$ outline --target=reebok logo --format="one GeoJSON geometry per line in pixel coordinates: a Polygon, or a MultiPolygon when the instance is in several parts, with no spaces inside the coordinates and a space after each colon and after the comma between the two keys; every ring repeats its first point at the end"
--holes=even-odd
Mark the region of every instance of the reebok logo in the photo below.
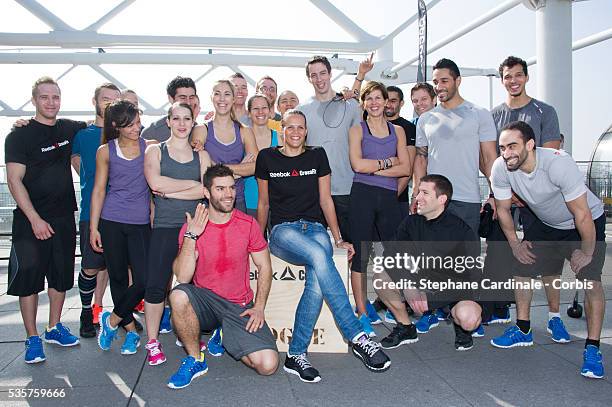
{"type": "Polygon", "coordinates": [[[46,152],[54,150],[58,148],[69,144],[69,140],[65,140],[47,147],[43,147],[41,148],[41,152],[46,152]]]}
{"type": "MultiPolygon", "coordinates": [[[[272,279],[276,281],[305,281],[305,269],[302,268],[295,271],[295,272],[287,265],[282,272],[277,271],[273,271],[272,275],[272,279]]],[[[250,280],[257,280],[259,275],[258,269],[253,269],[255,270],[250,271],[249,276],[250,280]]]]}
{"type": "Polygon", "coordinates": [[[317,170],[313,168],[314,169],[308,170],[300,170],[294,169],[288,172],[270,172],[269,174],[270,178],[276,178],[295,177],[302,176],[315,175],[317,174],[317,170]]]}

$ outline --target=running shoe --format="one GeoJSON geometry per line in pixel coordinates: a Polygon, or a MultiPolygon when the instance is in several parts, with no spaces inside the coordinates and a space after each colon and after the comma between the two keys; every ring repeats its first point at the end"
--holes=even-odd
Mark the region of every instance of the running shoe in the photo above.
{"type": "Polygon", "coordinates": [[[45,361],[46,357],[44,353],[42,339],[38,336],[34,335],[27,338],[25,342],[25,350],[26,348],[25,357],[25,362],[29,364],[39,363],[45,361]]]}
{"type": "Polygon", "coordinates": [[[372,328],[370,319],[367,315],[363,314],[358,318],[364,332],[370,337],[374,337],[376,336],[376,332],[372,328]]]}
{"type": "Polygon", "coordinates": [[[445,312],[444,309],[440,308],[438,309],[436,309],[435,314],[438,319],[438,321],[444,321],[449,319],[450,315],[450,313],[449,312],[445,312]]]}
{"type": "Polygon", "coordinates": [[[380,344],[370,339],[367,334],[363,333],[351,343],[351,348],[353,355],[362,361],[368,370],[375,372],[384,372],[390,368],[391,362],[389,358],[381,348],[380,344]]]}
{"type": "Polygon", "coordinates": [[[388,323],[395,324],[396,324],[396,320],[394,316],[391,311],[387,310],[384,315],[384,321],[388,323]]]}
{"type": "Polygon", "coordinates": [[[217,328],[213,333],[210,338],[208,342],[208,351],[211,356],[219,357],[224,354],[225,350],[222,344],[222,338],[223,336],[221,328],[217,328]]]}
{"type": "Polygon", "coordinates": [[[561,343],[566,343],[570,342],[570,336],[565,327],[562,320],[558,317],[554,317],[548,321],[547,332],[551,334],[551,338],[554,342],[561,343]]]}
{"type": "Polygon", "coordinates": [[[155,339],[150,339],[145,346],[145,348],[147,351],[148,357],[147,357],[149,365],[154,366],[159,365],[166,362],[166,357],[162,349],[162,345],[159,341],[155,339]]]}
{"type": "Polygon", "coordinates": [[[130,331],[126,334],[124,342],[121,348],[121,354],[126,355],[131,355],[137,353],[137,350],[140,345],[140,336],[134,331],[130,331]]]}
{"type": "Polygon", "coordinates": [[[95,304],[92,306],[93,318],[93,322],[96,327],[99,327],[100,316],[103,311],[103,307],[100,305],[95,304]]]}
{"type": "Polygon", "coordinates": [[[83,308],[81,312],[80,319],[80,324],[79,333],[81,337],[86,338],[91,338],[95,337],[97,333],[95,327],[93,323],[93,313],[91,308],[83,308]]]}
{"type": "Polygon", "coordinates": [[[465,351],[469,350],[473,348],[473,340],[472,335],[469,331],[465,331],[459,324],[453,323],[455,334],[455,341],[454,346],[457,351],[465,351]]]}
{"type": "Polygon", "coordinates": [[[46,329],[44,336],[44,342],[49,343],[56,344],[65,347],[77,346],[80,342],[78,338],[70,332],[70,330],[61,323],[57,323],[54,327],[46,329]]]}
{"type": "Polygon", "coordinates": [[[298,355],[290,355],[288,352],[283,368],[287,372],[299,376],[300,380],[307,383],[315,383],[320,381],[321,377],[317,369],[314,368],[308,360],[305,353],[298,355]]]}
{"type": "Polygon", "coordinates": [[[116,338],[118,327],[111,328],[109,318],[110,320],[111,312],[106,311],[101,315],[100,322],[100,328],[98,334],[98,344],[101,349],[105,351],[109,351],[113,340],[117,339],[116,338]]]}
{"type": "Polygon", "coordinates": [[[427,310],[415,324],[417,331],[417,333],[422,334],[429,332],[430,329],[439,326],[439,321],[437,316],[431,312],[427,310]]]}
{"type": "Polygon", "coordinates": [[[602,355],[598,347],[591,345],[587,345],[584,351],[583,356],[583,364],[581,370],[581,375],[590,378],[601,379],[604,375],[604,371],[602,355]]]}
{"type": "Polygon", "coordinates": [[[495,313],[492,314],[488,321],[484,322],[482,322],[486,325],[493,324],[506,324],[511,322],[510,311],[509,307],[504,307],[504,310],[500,313],[503,315],[495,315],[495,313]]]}
{"type": "Polygon", "coordinates": [[[182,359],[181,365],[176,373],[172,375],[167,384],[169,388],[176,389],[180,389],[189,386],[194,379],[207,373],[208,369],[205,356],[202,352],[198,361],[192,356],[188,356],[182,359]]]}
{"type": "Polygon", "coordinates": [[[415,326],[414,324],[406,325],[399,323],[393,328],[391,333],[386,337],[381,340],[380,344],[383,349],[393,349],[405,344],[409,344],[417,342],[418,338],[415,326]]]}
{"type": "Polygon", "coordinates": [[[134,309],[135,312],[142,314],[144,314],[145,310],[144,305],[144,300],[141,300],[134,309]]]}
{"type": "Polygon", "coordinates": [[[369,300],[367,301],[366,302],[366,311],[367,315],[370,320],[370,324],[372,325],[376,325],[382,323],[382,320],[378,314],[376,310],[369,300]]]}
{"type": "Polygon", "coordinates": [[[483,324],[480,324],[478,328],[476,330],[472,331],[471,336],[474,337],[478,338],[483,337],[485,336],[485,332],[483,324]]]}
{"type": "Polygon", "coordinates": [[[510,348],[520,346],[533,346],[533,337],[531,328],[527,334],[523,333],[516,325],[514,325],[505,330],[504,335],[491,339],[490,343],[494,346],[500,348],[510,348]]]}
{"type": "Polygon", "coordinates": [[[168,333],[172,332],[173,329],[171,323],[171,309],[168,307],[164,307],[164,310],[160,324],[160,328],[159,333],[168,333]]]}

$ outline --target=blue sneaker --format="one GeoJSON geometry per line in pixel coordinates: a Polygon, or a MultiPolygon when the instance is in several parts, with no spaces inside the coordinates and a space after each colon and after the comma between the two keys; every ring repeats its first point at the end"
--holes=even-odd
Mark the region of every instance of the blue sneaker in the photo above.
{"type": "Polygon", "coordinates": [[[363,314],[358,318],[363,330],[370,338],[376,336],[376,333],[373,329],[371,325],[370,320],[367,315],[363,314]]]}
{"type": "Polygon", "coordinates": [[[491,316],[489,320],[485,322],[482,323],[486,325],[493,324],[506,324],[511,322],[510,311],[508,307],[505,307],[505,314],[502,316],[497,316],[493,314],[491,316]]]}
{"type": "Polygon", "coordinates": [[[384,317],[384,321],[388,323],[395,324],[397,323],[395,318],[391,311],[387,310],[385,313],[384,317]]]}
{"type": "Polygon", "coordinates": [[[207,373],[208,367],[205,359],[205,355],[201,352],[200,357],[201,361],[196,360],[193,356],[188,356],[182,359],[181,365],[176,373],[172,375],[167,384],[169,388],[176,389],[180,389],[186,387],[191,384],[192,380],[207,373]]]}
{"type": "Polygon", "coordinates": [[[438,326],[439,322],[437,316],[427,310],[415,324],[417,331],[417,333],[422,334],[429,332],[430,329],[438,326]]]}
{"type": "Polygon", "coordinates": [[[504,335],[491,339],[490,343],[494,346],[500,348],[510,348],[518,346],[533,346],[533,338],[531,328],[527,334],[525,334],[515,325],[514,325],[505,330],[504,335]]]}
{"type": "Polygon", "coordinates": [[[173,329],[171,323],[171,309],[168,307],[164,307],[164,310],[160,324],[160,328],[159,333],[169,333],[173,331],[173,329]]]}
{"type": "Polygon", "coordinates": [[[596,346],[592,345],[587,345],[584,351],[583,356],[583,365],[581,369],[581,375],[585,377],[599,379],[603,378],[604,374],[604,369],[602,361],[602,355],[600,351],[596,346]]]}
{"type": "Polygon", "coordinates": [[[472,331],[471,336],[479,338],[480,337],[484,337],[485,333],[484,327],[481,323],[478,328],[476,330],[472,331]]]}
{"type": "Polygon", "coordinates": [[[56,344],[65,347],[77,346],[80,342],[78,338],[70,333],[70,330],[61,323],[57,323],[53,328],[47,328],[44,335],[44,342],[49,343],[56,344]]]}
{"type": "Polygon", "coordinates": [[[382,320],[378,314],[376,310],[369,300],[367,301],[366,302],[366,311],[367,315],[370,320],[370,324],[372,325],[376,325],[382,323],[382,320]]]}
{"type": "Polygon", "coordinates": [[[554,317],[549,320],[547,330],[550,335],[551,333],[551,338],[554,342],[561,343],[566,343],[570,342],[570,336],[565,327],[562,320],[558,317],[554,317]]]}
{"type": "Polygon", "coordinates": [[[43,346],[41,338],[34,335],[27,338],[25,342],[25,346],[26,350],[25,355],[25,362],[29,364],[39,363],[45,361],[46,357],[43,350],[43,346]]]}
{"type": "Polygon", "coordinates": [[[443,309],[439,308],[440,309],[436,309],[435,314],[438,319],[438,321],[444,321],[449,319],[449,317],[450,313],[446,313],[443,309]]]}
{"type": "Polygon", "coordinates": [[[111,314],[109,311],[105,311],[100,318],[100,328],[98,334],[98,344],[101,349],[105,351],[111,350],[110,349],[112,342],[116,338],[118,327],[114,328],[114,329],[110,327],[109,321],[111,314]]]}
{"type": "Polygon", "coordinates": [[[224,355],[225,350],[222,344],[222,338],[223,336],[221,328],[217,328],[213,333],[210,338],[208,342],[208,350],[210,355],[217,357],[224,355]]]}
{"type": "Polygon", "coordinates": [[[121,348],[121,354],[125,355],[129,355],[137,353],[137,349],[140,345],[140,337],[137,333],[133,331],[129,331],[126,335],[124,342],[121,348]]]}

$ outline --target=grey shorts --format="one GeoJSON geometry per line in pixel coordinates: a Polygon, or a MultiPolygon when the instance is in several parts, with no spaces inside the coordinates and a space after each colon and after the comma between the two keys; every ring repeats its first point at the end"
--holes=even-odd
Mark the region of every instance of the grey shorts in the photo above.
{"type": "Polygon", "coordinates": [[[252,307],[252,303],[244,307],[227,300],[207,289],[197,287],[192,284],[180,284],[173,289],[184,291],[188,296],[191,304],[198,318],[200,326],[200,331],[211,331],[219,327],[223,329],[223,336],[222,343],[226,350],[235,360],[239,360],[244,356],[265,349],[271,349],[277,351],[276,342],[266,322],[261,329],[251,334],[245,329],[249,318],[239,316],[245,310],[252,307]]]}

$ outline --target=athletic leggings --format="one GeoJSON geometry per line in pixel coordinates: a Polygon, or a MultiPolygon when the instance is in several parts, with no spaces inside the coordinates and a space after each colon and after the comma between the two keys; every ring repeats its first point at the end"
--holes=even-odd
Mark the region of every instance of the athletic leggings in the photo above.
{"type": "Polygon", "coordinates": [[[350,202],[350,226],[352,241],[355,251],[352,263],[351,270],[357,272],[366,272],[368,263],[370,247],[370,241],[389,241],[394,239],[398,227],[402,219],[401,211],[396,191],[384,188],[354,182],[351,189],[350,202]]]}
{"type": "Polygon", "coordinates": [[[100,230],[105,259],[109,276],[111,292],[114,305],[114,313],[122,318],[122,325],[126,325],[133,321],[133,308],[144,298],[148,247],[149,248],[151,230],[149,224],[141,225],[127,224],[100,219],[100,230]],[[131,266],[133,284],[129,287],[128,272],[128,265],[131,266]]]}
{"type": "Polygon", "coordinates": [[[146,302],[153,304],[158,304],[164,302],[168,285],[172,274],[172,264],[178,253],[178,237],[181,227],[176,228],[154,228],[152,232],[148,258],[148,264],[146,278],[146,288],[144,298],[146,302]]]}

